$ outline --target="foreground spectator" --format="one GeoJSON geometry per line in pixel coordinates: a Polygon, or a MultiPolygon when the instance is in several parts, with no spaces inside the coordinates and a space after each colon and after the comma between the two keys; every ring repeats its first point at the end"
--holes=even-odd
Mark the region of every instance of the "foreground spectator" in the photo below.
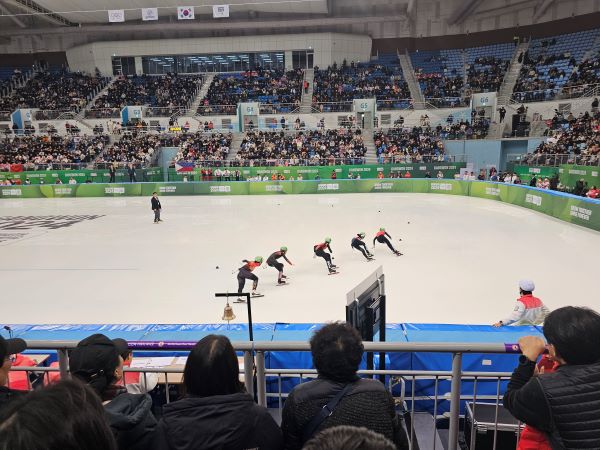
{"type": "Polygon", "coordinates": [[[282,425],[286,450],[300,449],[317,431],[341,425],[364,427],[381,434],[395,443],[398,448],[409,448],[401,420],[396,413],[394,399],[379,380],[358,378],[357,371],[363,355],[364,349],[359,333],[348,324],[339,322],[326,325],[314,334],[310,342],[313,361],[318,373],[318,379],[295,386],[285,402],[282,417],[282,425]],[[337,405],[328,407],[333,412],[318,424],[312,421],[333,398],[344,392],[337,405]]]}
{"type": "Polygon", "coordinates": [[[323,430],[303,446],[303,450],[395,450],[396,446],[391,441],[380,434],[371,431],[363,427],[339,426],[323,430]]]}
{"type": "Polygon", "coordinates": [[[14,402],[0,414],[0,450],[116,450],[117,446],[106,420],[101,402],[93,390],[78,381],[65,380],[40,390],[34,391],[14,402]]]}
{"type": "Polygon", "coordinates": [[[549,310],[539,298],[535,297],[532,293],[535,288],[534,282],[530,280],[519,280],[519,286],[520,298],[518,299],[513,311],[508,317],[494,324],[493,327],[500,327],[506,325],[541,325],[548,314],[549,310]]]}
{"type": "Polygon", "coordinates": [[[198,342],[189,354],[184,371],[184,387],[186,395],[183,399],[165,406],[163,410],[163,416],[157,429],[154,450],[168,450],[251,449],[269,450],[282,448],[282,440],[281,431],[266,409],[255,404],[253,398],[246,392],[243,384],[239,380],[239,366],[237,357],[229,339],[220,335],[208,335],[198,342]]]}
{"type": "Polygon", "coordinates": [[[123,361],[120,355],[125,349],[117,347],[120,341],[115,342],[101,334],[95,334],[78,343],[77,347],[72,352],[70,358],[70,369],[73,376],[89,385],[100,397],[104,404],[105,414],[111,429],[116,439],[120,450],[144,450],[150,447],[152,439],[152,432],[156,425],[156,421],[151,412],[152,402],[151,398],[145,394],[129,394],[123,387],[118,385],[123,375],[123,361]]]}
{"type": "Polygon", "coordinates": [[[3,364],[0,368],[0,411],[7,405],[25,392],[12,389],[6,386],[9,379],[9,374],[15,355],[25,350],[26,348],[26,344],[24,340],[18,338],[12,339],[6,339],[0,335],[0,360],[3,364]]]}
{"type": "Polygon", "coordinates": [[[522,352],[518,366],[513,373],[504,397],[504,406],[519,420],[545,433],[553,449],[600,449],[600,344],[600,315],[589,308],[569,307],[558,308],[547,316],[543,331],[548,344],[548,353],[559,365],[555,372],[533,376],[537,358],[547,349],[544,341],[538,337],[530,336],[523,337],[518,341],[522,352]]]}
{"type": "MultiPolygon", "coordinates": [[[[144,373],[127,371],[123,373],[123,376],[122,380],[128,392],[132,394],[143,394],[152,391],[157,386],[159,378],[158,373],[144,373]]],[[[129,367],[133,361],[133,352],[129,349],[126,340],[119,338],[112,340],[120,350],[120,355],[123,361],[123,367],[129,367]]]]}

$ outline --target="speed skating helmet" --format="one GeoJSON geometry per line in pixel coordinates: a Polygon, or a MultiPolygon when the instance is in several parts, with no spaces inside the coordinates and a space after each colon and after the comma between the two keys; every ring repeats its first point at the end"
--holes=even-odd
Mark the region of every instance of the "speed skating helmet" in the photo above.
{"type": "Polygon", "coordinates": [[[331,242],[331,238],[330,237],[326,237],[325,239],[325,243],[329,243],[328,244],[331,242]]]}
{"type": "Polygon", "coordinates": [[[255,257],[254,261],[258,263],[262,263],[263,262],[263,258],[262,256],[259,256],[255,257]]]}
{"type": "Polygon", "coordinates": [[[288,248],[286,246],[282,246],[280,249],[280,251],[285,253],[286,251],[287,253],[288,248]]]}
{"type": "Polygon", "coordinates": [[[359,235],[358,236],[361,238],[365,238],[366,235],[365,232],[361,232],[357,234],[359,235]]]}

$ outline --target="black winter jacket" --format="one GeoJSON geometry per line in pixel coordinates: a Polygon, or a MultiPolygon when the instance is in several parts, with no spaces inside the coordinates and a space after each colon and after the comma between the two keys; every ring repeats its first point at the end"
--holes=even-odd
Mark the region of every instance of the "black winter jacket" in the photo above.
{"type": "Polygon", "coordinates": [[[569,365],[561,366],[554,372],[533,377],[535,367],[535,363],[521,355],[519,365],[514,371],[504,396],[504,405],[517,419],[546,433],[553,449],[559,450],[568,449],[600,449],[600,363],[583,366],[569,365]]]}
{"type": "Polygon", "coordinates": [[[2,411],[8,404],[17,399],[21,397],[27,393],[27,391],[23,391],[10,389],[5,386],[0,386],[0,411],[2,411]]]}
{"type": "Polygon", "coordinates": [[[120,450],[143,450],[147,449],[151,446],[152,434],[157,424],[156,420],[151,411],[152,401],[149,395],[143,394],[136,394],[122,393],[108,403],[104,405],[105,413],[109,424],[117,441],[120,450]]]}
{"type": "Polygon", "coordinates": [[[165,406],[155,435],[154,450],[243,450],[248,449],[269,450],[280,450],[283,444],[281,430],[265,408],[257,405],[248,393],[237,393],[236,394],[205,397],[190,396],[165,406]]]}
{"type": "MultiPolygon", "coordinates": [[[[324,429],[341,425],[364,427],[383,435],[395,443],[398,449],[408,449],[408,443],[402,421],[396,413],[394,399],[379,380],[357,378],[352,388],[340,401],[334,411],[316,430],[315,434],[324,429]]],[[[319,377],[315,380],[298,385],[292,391],[285,402],[282,417],[282,427],[286,449],[292,450],[301,449],[303,445],[303,429],[322,408],[343,388],[345,384],[319,377]]]]}

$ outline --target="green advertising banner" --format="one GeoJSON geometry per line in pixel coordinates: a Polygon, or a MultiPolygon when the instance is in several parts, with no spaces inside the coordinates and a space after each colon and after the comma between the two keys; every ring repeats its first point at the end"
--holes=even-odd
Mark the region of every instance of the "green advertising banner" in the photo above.
{"type": "Polygon", "coordinates": [[[572,223],[600,231],[600,201],[577,197],[567,194],[515,185],[488,182],[426,179],[362,179],[358,180],[339,180],[260,182],[143,183],[52,185],[0,186],[0,198],[87,197],[136,196],[150,196],[156,191],[160,196],[169,195],[249,195],[366,193],[401,192],[431,193],[470,196],[500,201],[523,207],[572,223]]]}
{"type": "MultiPolygon", "coordinates": [[[[67,184],[72,177],[78,184],[82,184],[88,181],[95,183],[109,182],[110,178],[109,171],[104,169],[100,170],[82,169],[80,170],[48,170],[17,172],[0,172],[0,181],[9,180],[24,185],[28,178],[32,185],[38,184],[51,185],[55,184],[59,178],[63,185],[67,184]]],[[[136,178],[138,182],[149,182],[153,181],[158,182],[163,181],[163,173],[161,168],[153,168],[149,169],[136,169],[136,178]]],[[[129,182],[129,176],[125,169],[117,169],[115,177],[115,181],[119,183],[129,182]]]]}
{"type": "Polygon", "coordinates": [[[559,172],[559,167],[541,166],[527,166],[517,165],[512,169],[521,179],[523,184],[528,184],[535,175],[538,178],[550,178],[559,172]]]}
{"type": "MultiPolygon", "coordinates": [[[[242,181],[250,178],[254,178],[258,176],[270,178],[274,174],[283,174],[288,181],[292,176],[296,181],[301,174],[304,181],[319,179],[324,180],[331,180],[334,171],[338,179],[348,179],[351,173],[352,178],[369,179],[377,178],[379,172],[383,172],[386,179],[393,174],[404,176],[408,171],[413,178],[424,178],[428,173],[434,179],[440,170],[446,178],[453,178],[455,173],[459,173],[461,168],[466,167],[466,163],[441,163],[407,164],[346,165],[330,166],[285,166],[263,167],[229,167],[233,180],[233,173],[238,169],[241,173],[242,181]]],[[[197,168],[190,172],[178,174],[172,167],[168,172],[168,181],[184,181],[184,176],[189,181],[208,181],[202,180],[201,169],[197,168]]],[[[211,181],[218,181],[214,175],[211,181]]]]}
{"type": "Polygon", "coordinates": [[[579,180],[583,179],[588,184],[588,188],[600,186],[600,167],[595,166],[560,165],[559,171],[560,183],[571,188],[575,187],[575,183],[579,180]]]}

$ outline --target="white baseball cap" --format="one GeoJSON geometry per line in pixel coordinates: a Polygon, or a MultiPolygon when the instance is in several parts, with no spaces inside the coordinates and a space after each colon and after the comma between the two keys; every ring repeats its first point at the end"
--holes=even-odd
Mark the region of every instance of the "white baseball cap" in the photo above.
{"type": "Polygon", "coordinates": [[[524,279],[519,281],[519,287],[521,290],[530,292],[534,291],[535,287],[534,281],[526,279],[524,279]]]}

